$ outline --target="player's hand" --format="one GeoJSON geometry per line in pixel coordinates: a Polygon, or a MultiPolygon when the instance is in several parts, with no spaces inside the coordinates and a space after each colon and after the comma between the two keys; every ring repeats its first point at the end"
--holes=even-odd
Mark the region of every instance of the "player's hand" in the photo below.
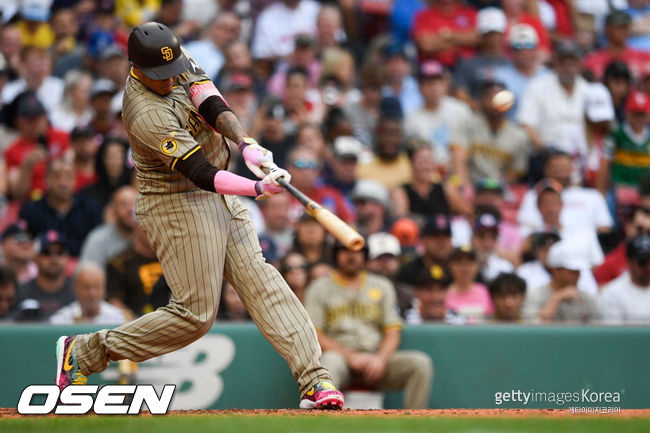
{"type": "Polygon", "coordinates": [[[348,355],[346,360],[349,366],[353,371],[361,373],[365,370],[367,364],[370,362],[372,355],[367,353],[359,352],[355,352],[348,355]]]}
{"type": "Polygon", "coordinates": [[[259,145],[255,139],[251,138],[246,138],[238,145],[247,166],[257,177],[261,179],[265,178],[272,165],[274,165],[272,152],[259,145]]]}
{"type": "Polygon", "coordinates": [[[386,363],[383,358],[377,355],[371,355],[371,356],[363,371],[363,378],[367,384],[373,384],[379,382],[383,377],[385,373],[386,369],[386,363]]]}
{"type": "Polygon", "coordinates": [[[275,163],[271,163],[268,169],[267,174],[273,174],[272,179],[274,184],[279,185],[278,179],[283,178],[285,182],[290,183],[291,179],[291,175],[288,171],[278,167],[275,163]]]}
{"type": "Polygon", "coordinates": [[[277,179],[283,175],[278,171],[272,171],[261,180],[257,182],[255,188],[258,194],[255,200],[260,200],[275,195],[284,191],[284,188],[277,183],[277,179]]]}

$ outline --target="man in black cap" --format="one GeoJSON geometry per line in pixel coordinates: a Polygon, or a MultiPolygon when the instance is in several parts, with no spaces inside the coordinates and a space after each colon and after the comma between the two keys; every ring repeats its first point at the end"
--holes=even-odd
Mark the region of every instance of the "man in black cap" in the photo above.
{"type": "Polygon", "coordinates": [[[33,260],[36,253],[34,246],[34,239],[27,229],[27,223],[23,220],[18,220],[6,228],[2,234],[0,246],[2,250],[3,264],[13,269],[17,279],[18,283],[23,283],[32,279],[37,275],[38,271],[37,266],[33,260]]]}
{"type": "Polygon", "coordinates": [[[429,269],[432,273],[440,266],[444,267],[453,248],[451,240],[451,224],[449,216],[445,214],[433,214],[426,224],[421,234],[424,251],[423,255],[408,263],[401,268],[397,276],[397,281],[414,287],[418,283],[418,279],[422,269],[429,269]]]}
{"type": "Polygon", "coordinates": [[[75,297],[71,279],[65,276],[65,269],[69,258],[65,235],[54,230],[41,233],[38,237],[38,252],[35,259],[38,269],[38,275],[32,280],[19,286],[16,301],[17,307],[16,320],[27,320],[46,321],[53,314],[64,306],[74,301],[75,297]]]}
{"type": "Polygon", "coordinates": [[[614,10],[605,17],[605,36],[607,40],[606,46],[602,49],[592,53],[587,56],[584,61],[584,66],[595,74],[597,78],[601,78],[606,67],[614,61],[621,61],[627,64],[635,80],[640,79],[643,74],[647,71],[647,66],[650,62],[650,52],[633,49],[628,47],[627,42],[632,33],[632,18],[627,12],[614,10]]]}
{"type": "Polygon", "coordinates": [[[602,288],[600,300],[604,320],[613,323],[650,323],[650,235],[641,235],[628,240],[626,252],[628,263],[628,271],[602,288]]]}

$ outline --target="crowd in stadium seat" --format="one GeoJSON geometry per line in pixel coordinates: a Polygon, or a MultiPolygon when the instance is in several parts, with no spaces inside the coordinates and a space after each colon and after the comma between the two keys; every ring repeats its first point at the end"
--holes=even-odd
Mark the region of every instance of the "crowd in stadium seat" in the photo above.
{"type": "MultiPolygon", "coordinates": [[[[405,324],[440,323],[460,325],[493,322],[523,323],[650,324],[650,0],[372,0],[3,0],[0,9],[0,323],[40,322],[117,324],[167,304],[171,294],[150,243],[135,221],[134,208],[138,185],[121,116],[121,101],[130,66],[126,46],[130,29],[151,19],[164,23],[178,34],[188,52],[213,80],[252,137],[274,154],[275,161],[292,174],[292,184],[362,232],[367,242],[363,265],[383,289],[395,291],[395,307],[405,324]],[[505,90],[515,95],[511,107],[496,102],[505,90]]],[[[252,217],[267,261],[277,266],[300,301],[313,299],[312,291],[337,282],[336,241],[293,197],[283,194],[260,201],[241,198],[252,217]]],[[[217,321],[251,320],[233,288],[225,281],[217,321]]],[[[235,143],[231,143],[230,170],[252,179],[235,143]]]]}

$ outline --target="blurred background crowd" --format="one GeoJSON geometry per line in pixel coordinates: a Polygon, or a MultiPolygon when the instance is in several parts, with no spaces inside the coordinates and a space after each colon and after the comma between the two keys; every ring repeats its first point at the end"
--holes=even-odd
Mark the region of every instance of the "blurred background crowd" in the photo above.
{"type": "MultiPolygon", "coordinates": [[[[102,323],[117,324],[166,304],[170,295],[152,247],[133,219],[138,188],[120,115],[122,93],[130,68],[125,45],[132,27],[153,19],[173,28],[194,60],[209,74],[251,135],[272,152],[277,163],[291,172],[294,185],[354,226],[367,238],[367,248],[358,253],[345,252],[287,193],[258,202],[242,197],[252,216],[266,259],[277,266],[300,300],[309,302],[310,285],[318,279],[340,274],[350,280],[369,271],[385,277],[395,290],[394,307],[406,323],[442,322],[460,324],[494,322],[650,323],[650,19],[650,0],[46,0],[2,0],[0,30],[0,322],[102,323]],[[515,94],[514,106],[497,105],[494,95],[506,89],[515,94]]],[[[226,281],[217,320],[250,320],[234,289],[226,281]]],[[[251,178],[233,143],[231,170],[251,178]]]]}

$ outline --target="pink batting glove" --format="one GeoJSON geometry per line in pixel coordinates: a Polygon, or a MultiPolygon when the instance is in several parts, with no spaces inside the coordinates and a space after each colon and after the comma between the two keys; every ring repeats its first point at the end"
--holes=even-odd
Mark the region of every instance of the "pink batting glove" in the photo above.
{"type": "Polygon", "coordinates": [[[276,183],[278,178],[283,176],[279,171],[273,171],[255,184],[255,189],[258,194],[255,200],[261,200],[266,198],[280,193],[284,191],[284,188],[280,186],[276,183]]]}
{"type": "Polygon", "coordinates": [[[260,146],[254,138],[245,138],[239,145],[240,152],[241,152],[246,164],[249,169],[253,173],[260,179],[264,178],[267,174],[264,170],[268,171],[274,163],[273,162],[273,156],[272,152],[260,146]]]}

